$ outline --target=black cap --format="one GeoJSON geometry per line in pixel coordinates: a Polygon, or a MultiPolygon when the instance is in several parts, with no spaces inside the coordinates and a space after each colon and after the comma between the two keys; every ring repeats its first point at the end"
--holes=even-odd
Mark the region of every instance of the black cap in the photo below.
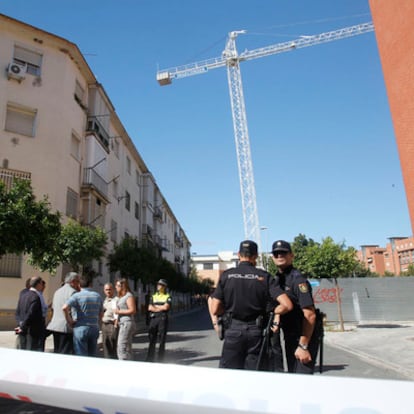
{"type": "Polygon", "coordinates": [[[249,240],[245,240],[240,243],[239,252],[240,254],[248,256],[254,256],[258,254],[258,245],[253,241],[249,240]]]}
{"type": "Polygon", "coordinates": [[[164,279],[160,279],[157,283],[157,284],[165,286],[168,286],[168,284],[166,280],[164,279]]]}
{"type": "Polygon", "coordinates": [[[275,252],[279,251],[283,252],[287,252],[291,253],[292,251],[290,243],[287,242],[283,240],[277,240],[279,241],[275,241],[272,246],[272,253],[275,252]]]}

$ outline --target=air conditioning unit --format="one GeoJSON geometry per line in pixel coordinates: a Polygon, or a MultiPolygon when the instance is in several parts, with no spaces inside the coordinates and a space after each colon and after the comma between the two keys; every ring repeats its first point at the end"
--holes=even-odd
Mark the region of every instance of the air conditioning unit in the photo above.
{"type": "Polygon", "coordinates": [[[25,64],[13,62],[8,65],[7,69],[8,79],[12,78],[16,79],[20,81],[24,79],[27,69],[27,65],[25,64]]]}

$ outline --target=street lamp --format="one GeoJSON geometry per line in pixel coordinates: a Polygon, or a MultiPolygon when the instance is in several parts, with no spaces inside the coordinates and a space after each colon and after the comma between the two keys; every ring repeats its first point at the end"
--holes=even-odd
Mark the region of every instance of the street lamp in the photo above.
{"type": "MultiPolygon", "coordinates": [[[[265,252],[262,251],[261,254],[262,262],[264,265],[265,270],[267,271],[268,267],[268,255],[267,236],[267,231],[265,234],[264,240],[265,238],[264,248],[265,252]]],[[[268,230],[268,227],[266,226],[261,226],[260,229],[260,231],[264,231],[268,230]]]]}

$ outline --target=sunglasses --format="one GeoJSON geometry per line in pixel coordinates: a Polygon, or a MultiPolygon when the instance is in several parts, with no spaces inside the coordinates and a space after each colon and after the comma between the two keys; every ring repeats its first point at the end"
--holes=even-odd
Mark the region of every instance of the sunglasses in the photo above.
{"type": "Polygon", "coordinates": [[[276,257],[281,256],[285,256],[290,252],[282,251],[275,251],[277,252],[273,252],[273,256],[276,257]]]}

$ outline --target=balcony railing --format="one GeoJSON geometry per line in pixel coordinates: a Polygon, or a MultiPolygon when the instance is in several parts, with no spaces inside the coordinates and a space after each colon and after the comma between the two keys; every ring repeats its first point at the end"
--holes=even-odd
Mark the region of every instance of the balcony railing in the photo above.
{"type": "Polygon", "coordinates": [[[109,142],[110,138],[108,133],[103,126],[99,121],[97,117],[91,116],[92,117],[88,117],[87,123],[86,132],[93,132],[98,138],[104,147],[108,150],[109,150],[109,142]]]}
{"type": "Polygon", "coordinates": [[[108,194],[108,183],[92,168],[85,168],[84,171],[83,181],[83,185],[91,186],[93,187],[106,198],[107,198],[108,194]]]}
{"type": "Polygon", "coordinates": [[[5,185],[8,190],[10,190],[13,184],[13,181],[16,179],[30,180],[31,178],[31,173],[29,172],[22,171],[9,169],[7,168],[0,168],[0,181],[2,181],[5,185]]]}

